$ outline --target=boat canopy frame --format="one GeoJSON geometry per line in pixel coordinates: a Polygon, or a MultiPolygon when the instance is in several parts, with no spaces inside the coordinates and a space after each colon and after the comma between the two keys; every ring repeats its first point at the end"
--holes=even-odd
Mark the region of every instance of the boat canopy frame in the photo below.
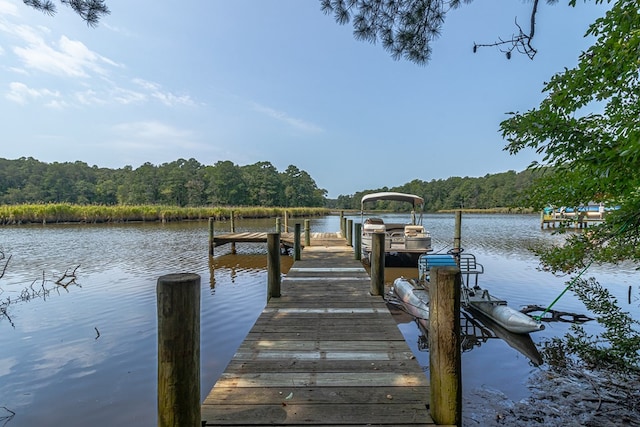
{"type": "Polygon", "coordinates": [[[385,192],[371,193],[363,196],[361,200],[361,216],[364,221],[365,203],[369,203],[376,202],[380,200],[393,201],[409,203],[412,205],[411,218],[410,224],[415,225],[422,225],[424,205],[424,200],[422,197],[412,194],[396,192],[385,192]],[[418,218],[416,218],[416,211],[419,211],[418,218]]]}

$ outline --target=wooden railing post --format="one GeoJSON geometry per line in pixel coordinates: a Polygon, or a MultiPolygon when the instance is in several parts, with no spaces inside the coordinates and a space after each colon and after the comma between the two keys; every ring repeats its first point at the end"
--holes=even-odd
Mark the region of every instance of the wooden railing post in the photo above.
{"type": "Polygon", "coordinates": [[[460,333],[460,286],[461,274],[458,267],[433,267],[430,272],[429,297],[429,361],[430,383],[430,410],[433,420],[438,424],[462,426],[462,399],[460,333]]]}
{"type": "Polygon", "coordinates": [[[380,232],[372,233],[372,248],[370,264],[371,278],[371,282],[370,291],[371,295],[384,295],[384,283],[385,261],[385,233],[380,232]]]}
{"type": "Polygon", "coordinates": [[[347,227],[346,238],[348,246],[353,246],[353,235],[352,230],[353,232],[353,220],[348,218],[347,223],[347,227]]]}
{"type": "Polygon", "coordinates": [[[280,297],[281,279],[280,252],[280,233],[267,233],[267,245],[268,249],[267,260],[268,285],[267,294],[267,301],[272,297],[280,297]]]}
{"type": "Polygon", "coordinates": [[[158,358],[158,427],[201,427],[200,392],[200,276],[196,274],[182,273],[161,276],[157,282],[158,358]]]}
{"type": "Polygon", "coordinates": [[[301,224],[299,223],[295,223],[294,226],[294,260],[296,261],[301,259],[301,224]]]}
{"type": "Polygon", "coordinates": [[[215,220],[213,217],[209,217],[208,223],[209,239],[209,256],[213,256],[214,254],[214,224],[215,220]]]}
{"type": "Polygon", "coordinates": [[[280,217],[276,217],[275,222],[275,231],[276,233],[280,233],[282,232],[281,219],[280,217]]]}
{"type": "Polygon", "coordinates": [[[453,244],[454,253],[458,254],[460,252],[461,244],[461,224],[462,210],[456,210],[455,215],[454,241],[453,244]]]}
{"type": "Polygon", "coordinates": [[[354,256],[355,260],[361,260],[361,242],[362,234],[361,236],[362,224],[360,223],[355,223],[354,226],[354,256]]]}
{"type": "Polygon", "coordinates": [[[310,220],[305,218],[304,223],[305,242],[305,246],[310,246],[311,244],[311,239],[310,220]]]}

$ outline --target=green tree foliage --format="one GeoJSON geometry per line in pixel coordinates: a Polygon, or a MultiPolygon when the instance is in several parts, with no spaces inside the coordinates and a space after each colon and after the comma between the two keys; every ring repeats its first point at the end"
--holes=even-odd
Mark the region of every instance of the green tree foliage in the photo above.
{"type": "MultiPolygon", "coordinates": [[[[528,195],[529,204],[540,207],[548,204],[574,206],[593,201],[621,207],[607,216],[605,222],[586,233],[571,235],[562,247],[540,248],[538,252],[544,265],[550,270],[575,273],[594,263],[616,263],[627,259],[638,264],[640,260],[640,117],[640,87],[639,83],[640,51],[640,2],[636,0],[618,0],[605,15],[590,26],[587,35],[597,38],[595,44],[581,54],[577,65],[553,76],[543,89],[547,96],[538,107],[524,113],[515,113],[501,124],[503,135],[508,141],[507,149],[513,154],[530,147],[543,155],[543,166],[550,166],[528,195]]],[[[598,319],[607,329],[599,336],[589,336],[580,328],[574,328],[574,335],[567,335],[566,348],[592,366],[598,364],[622,368],[637,367],[640,357],[640,334],[637,322],[619,308],[615,300],[593,280],[582,280],[573,290],[591,310],[598,314],[598,319]]]]}
{"type": "Polygon", "coordinates": [[[270,162],[259,162],[253,165],[239,166],[229,161],[220,161],[212,166],[206,166],[193,159],[180,159],[157,166],[148,162],[135,169],[130,166],[115,170],[90,166],[83,162],[44,163],[32,158],[9,160],[0,158],[0,204],[39,203],[63,203],[116,205],[114,204],[135,205],[157,204],[179,206],[275,206],[298,207],[324,207],[326,190],[318,188],[315,182],[308,173],[291,165],[281,174],[270,162]]]}
{"type": "Polygon", "coordinates": [[[590,261],[615,262],[625,259],[640,261],[640,146],[640,90],[638,69],[640,65],[640,3],[636,0],[622,0],[616,2],[606,14],[589,27],[587,35],[596,37],[596,43],[581,54],[577,65],[553,76],[543,89],[547,96],[538,107],[525,113],[515,113],[501,124],[502,133],[508,141],[507,149],[514,154],[529,147],[542,154],[544,166],[552,166],[529,195],[531,205],[540,207],[548,204],[574,206],[593,201],[621,207],[610,215],[602,226],[569,239],[571,244],[548,253],[543,259],[555,270],[573,271],[590,261]]]}
{"type": "MultiPolygon", "coordinates": [[[[333,16],[340,25],[352,22],[355,39],[376,43],[380,41],[385,49],[390,52],[393,59],[405,59],[421,65],[428,63],[432,52],[432,44],[439,36],[448,12],[459,7],[464,3],[470,3],[470,0],[320,0],[322,12],[333,16]]],[[[511,37],[503,38],[496,42],[485,44],[472,44],[475,53],[479,47],[500,46],[508,59],[514,50],[533,58],[537,51],[531,44],[535,33],[535,22],[539,0],[533,0],[529,20],[531,27],[526,33],[516,22],[517,30],[511,37]]],[[[547,0],[547,4],[555,4],[558,0],[547,0]]]]}
{"type": "MultiPolygon", "coordinates": [[[[481,178],[467,177],[453,177],[442,180],[433,180],[428,182],[416,179],[399,187],[374,189],[359,192],[351,196],[339,196],[333,207],[343,209],[360,209],[360,201],[363,195],[373,192],[384,191],[395,191],[419,195],[425,199],[425,210],[433,212],[445,209],[467,208],[472,209],[488,209],[500,207],[510,208],[529,207],[522,204],[521,195],[542,172],[528,170],[518,173],[511,171],[495,174],[488,174],[481,178]]],[[[395,207],[389,202],[379,202],[379,209],[392,209],[395,207]]]]}
{"type": "MultiPolygon", "coordinates": [[[[98,25],[100,19],[111,13],[104,0],[60,0],[60,3],[70,8],[82,18],[86,22],[88,26],[94,27],[98,25]]],[[[57,11],[56,3],[51,0],[23,0],[24,4],[49,15],[54,15],[57,11]]]]}

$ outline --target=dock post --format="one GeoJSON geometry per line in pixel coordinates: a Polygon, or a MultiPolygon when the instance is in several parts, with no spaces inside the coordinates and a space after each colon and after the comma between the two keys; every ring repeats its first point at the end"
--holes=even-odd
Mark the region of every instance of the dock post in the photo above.
{"type": "Polygon", "coordinates": [[[267,294],[267,301],[272,297],[276,298],[281,296],[280,292],[281,284],[280,248],[280,233],[267,233],[267,245],[268,249],[267,260],[268,285],[267,294]]]}
{"type": "Polygon", "coordinates": [[[282,231],[281,223],[281,219],[280,217],[276,217],[275,222],[275,232],[277,233],[281,233],[282,231]]]}
{"type": "Polygon", "coordinates": [[[353,220],[348,218],[347,223],[347,231],[346,235],[347,245],[349,246],[353,246],[353,220]]]}
{"type": "MultiPolygon", "coordinates": [[[[234,216],[235,218],[235,213],[232,209],[230,216],[230,223],[231,233],[235,233],[235,221],[234,216]]],[[[235,242],[231,242],[231,252],[232,254],[236,254],[236,247],[235,242]]]]}
{"type": "Polygon", "coordinates": [[[157,282],[158,356],[158,427],[201,427],[200,389],[200,276],[192,273],[162,275],[157,282]]]}
{"type": "Polygon", "coordinates": [[[345,232],[344,215],[344,211],[340,211],[340,230],[342,234],[342,236],[345,236],[345,232]]]}
{"type": "Polygon", "coordinates": [[[355,260],[361,260],[361,234],[362,224],[360,223],[355,223],[354,226],[354,241],[355,239],[354,248],[354,256],[355,260]]]}
{"type": "Polygon", "coordinates": [[[208,223],[209,241],[209,256],[213,256],[214,254],[214,221],[215,221],[214,217],[209,217],[208,223]]]}
{"type": "Polygon", "coordinates": [[[543,209],[540,214],[540,229],[544,229],[545,219],[544,214],[545,216],[545,213],[543,209]]]}
{"type": "Polygon", "coordinates": [[[429,304],[429,361],[430,383],[430,409],[431,415],[436,424],[453,425],[460,427],[462,423],[462,397],[460,335],[460,286],[461,274],[458,267],[434,267],[431,271],[431,280],[429,286],[430,299],[429,304]]]}
{"type": "Polygon", "coordinates": [[[454,239],[454,243],[453,245],[454,253],[459,254],[461,246],[461,224],[462,210],[455,210],[455,218],[454,239]]]}
{"type": "Polygon", "coordinates": [[[295,223],[294,226],[294,261],[300,260],[301,258],[301,224],[299,223],[295,223]]]}
{"type": "Polygon", "coordinates": [[[289,232],[288,219],[288,213],[285,209],[284,214],[284,232],[289,232]]]}
{"type": "Polygon", "coordinates": [[[384,293],[385,254],[385,233],[380,232],[372,233],[372,247],[370,267],[371,275],[371,280],[370,291],[371,295],[383,295],[384,293]]]}
{"type": "Polygon", "coordinates": [[[305,218],[304,223],[305,242],[305,246],[310,246],[311,244],[311,239],[310,224],[310,220],[305,218]]]}

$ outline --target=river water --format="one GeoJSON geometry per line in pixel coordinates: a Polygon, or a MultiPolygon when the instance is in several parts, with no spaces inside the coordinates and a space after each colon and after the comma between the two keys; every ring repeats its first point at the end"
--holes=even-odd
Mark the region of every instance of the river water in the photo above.
{"type": "MultiPolygon", "coordinates": [[[[259,315],[266,302],[266,244],[237,244],[237,255],[229,254],[229,248],[217,248],[213,260],[207,254],[207,222],[186,223],[21,226],[0,228],[0,249],[10,260],[0,284],[0,301],[11,300],[6,317],[0,318],[0,426],[16,427],[40,425],[91,426],[135,425],[156,426],[156,285],[158,277],[168,273],[189,272],[201,275],[201,390],[204,399],[259,315]],[[76,283],[62,289],[54,281],[75,270],[76,283]]],[[[463,215],[461,245],[486,267],[480,283],[515,308],[531,304],[548,306],[564,288],[566,279],[541,271],[529,248],[536,244],[561,243],[562,237],[540,229],[538,215],[463,215]]],[[[463,392],[467,397],[482,389],[497,390],[516,401],[530,394],[526,381],[538,368],[529,359],[499,339],[490,339],[463,354],[463,392]]],[[[584,276],[594,276],[617,297],[623,308],[640,317],[634,268],[593,267],[584,276]],[[629,286],[633,286],[631,305],[627,303],[629,286]]],[[[425,225],[431,232],[435,251],[446,251],[453,242],[454,215],[425,215],[425,225]]],[[[422,367],[428,369],[428,352],[419,349],[419,331],[415,323],[407,318],[398,324],[422,367]]],[[[236,220],[236,231],[273,231],[275,220],[236,220]]],[[[545,330],[530,335],[536,344],[549,337],[564,335],[570,326],[566,323],[547,323],[545,330]]],[[[564,311],[588,314],[582,304],[568,291],[553,308],[564,311]]],[[[311,230],[330,232],[339,230],[338,216],[311,219],[311,230]]],[[[417,272],[387,268],[387,280],[417,272]]],[[[282,272],[286,274],[292,263],[291,258],[283,257],[282,272]]],[[[216,223],[217,233],[229,228],[229,223],[216,223]]],[[[589,332],[598,332],[598,325],[593,322],[586,325],[589,332]]]]}

